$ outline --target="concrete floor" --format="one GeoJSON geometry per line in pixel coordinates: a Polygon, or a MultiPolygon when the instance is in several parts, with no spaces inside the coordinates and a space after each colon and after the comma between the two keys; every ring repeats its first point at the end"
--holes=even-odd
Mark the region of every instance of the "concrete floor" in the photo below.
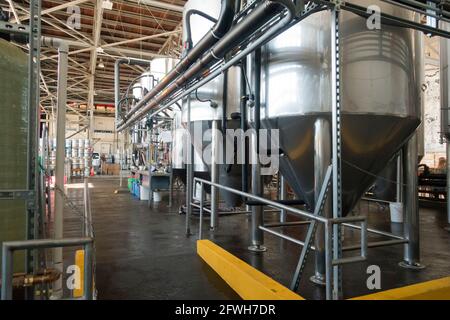
{"type": "MultiPolygon", "coordinates": [[[[185,217],[178,214],[179,205],[184,202],[184,194],[178,194],[172,208],[167,208],[167,200],[148,209],[147,202],[135,199],[129,193],[113,194],[118,185],[118,179],[95,178],[91,180],[92,207],[96,241],[96,283],[99,299],[239,299],[235,292],[207,265],[196,255],[196,244],[198,219],[194,216],[192,223],[194,236],[187,238],[185,234],[185,217]]],[[[381,285],[384,290],[424,281],[436,279],[450,275],[450,233],[444,230],[446,223],[445,211],[441,209],[429,209],[421,208],[421,241],[422,259],[427,268],[421,271],[407,270],[397,266],[403,254],[402,246],[370,249],[368,262],[348,265],[343,268],[344,282],[344,294],[346,298],[370,293],[366,285],[368,265],[378,265],[382,271],[381,285]]],[[[221,218],[219,230],[213,234],[208,231],[204,231],[204,236],[288,287],[295,268],[301,248],[291,243],[267,234],[265,240],[268,251],[263,254],[255,254],[248,251],[250,220],[246,214],[221,218]]],[[[362,202],[357,210],[369,215],[369,226],[388,231],[401,235],[403,227],[389,222],[389,212],[372,203],[362,202]]],[[[324,290],[308,281],[313,272],[313,253],[310,253],[298,293],[308,299],[324,299],[324,290]]],[[[79,218],[66,212],[65,236],[79,236],[79,218]]],[[[303,240],[305,227],[291,227],[282,232],[303,240]]],[[[357,244],[359,232],[345,229],[346,243],[357,244]]],[[[75,201],[82,200],[82,190],[69,188],[69,197],[75,201]]],[[[278,214],[268,213],[265,217],[266,222],[278,220],[278,214]]],[[[370,236],[370,241],[375,241],[383,238],[370,236]]]]}

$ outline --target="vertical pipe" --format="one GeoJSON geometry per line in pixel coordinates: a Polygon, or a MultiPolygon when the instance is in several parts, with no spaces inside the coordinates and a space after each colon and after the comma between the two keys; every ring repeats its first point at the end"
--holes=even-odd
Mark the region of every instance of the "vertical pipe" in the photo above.
{"type": "Polygon", "coordinates": [[[400,151],[397,158],[397,175],[396,196],[396,200],[398,203],[402,203],[403,201],[403,184],[402,167],[403,167],[402,163],[402,159],[403,155],[402,156],[402,151],[400,151]]]}
{"type": "Polygon", "coordinates": [[[194,153],[193,148],[193,138],[191,124],[191,96],[187,96],[187,125],[189,137],[188,137],[186,146],[187,148],[188,157],[186,167],[187,167],[186,192],[186,234],[187,236],[191,235],[190,226],[190,220],[192,212],[191,202],[193,197],[193,168],[194,164],[193,157],[194,153]]]}
{"type": "Polygon", "coordinates": [[[85,237],[89,237],[89,204],[88,195],[89,189],[88,180],[86,177],[84,180],[84,188],[83,192],[84,200],[84,214],[83,218],[84,234],[85,237]]]}
{"type": "Polygon", "coordinates": [[[13,280],[13,253],[7,246],[3,245],[2,250],[2,275],[1,298],[3,300],[12,300],[13,280]]]}
{"type": "MultiPolygon", "coordinates": [[[[315,170],[314,177],[315,206],[321,205],[318,202],[319,197],[325,178],[326,173],[331,161],[331,145],[330,124],[326,119],[320,118],[316,120],[314,128],[315,132],[314,141],[314,166],[315,170]]],[[[314,284],[325,285],[325,263],[325,245],[324,241],[325,235],[324,224],[318,224],[315,236],[315,274],[310,279],[314,284]]],[[[331,218],[331,197],[327,197],[326,203],[321,214],[327,218],[331,218]]]]}
{"type": "MultiPolygon", "coordinates": [[[[240,86],[241,98],[240,102],[241,124],[241,130],[245,133],[247,130],[247,86],[245,73],[247,69],[246,62],[244,58],[241,62],[241,80],[240,86]]],[[[244,136],[241,140],[241,151],[242,157],[241,161],[242,165],[242,192],[248,192],[248,155],[247,157],[248,144],[244,134],[244,136]]]]}
{"type": "MultiPolygon", "coordinates": [[[[219,141],[220,137],[219,130],[219,120],[212,120],[212,134],[211,157],[211,182],[217,184],[219,183],[219,177],[218,170],[219,172],[218,157],[220,156],[219,147],[219,141]]],[[[218,191],[217,187],[213,186],[211,188],[211,212],[210,229],[213,230],[218,227],[218,204],[219,200],[218,191]]]]}
{"type": "Polygon", "coordinates": [[[149,131],[148,138],[148,159],[147,163],[148,167],[148,180],[149,188],[148,193],[149,191],[148,198],[148,205],[149,209],[153,200],[152,179],[152,156],[151,149],[153,134],[153,129],[152,127],[149,131]]]}
{"type": "Polygon", "coordinates": [[[418,199],[418,181],[417,168],[418,164],[417,141],[417,134],[415,133],[404,147],[403,150],[404,186],[404,236],[409,242],[404,246],[404,261],[400,263],[401,267],[419,269],[424,267],[420,263],[420,246],[419,227],[420,225],[418,199]]]}
{"type": "Polygon", "coordinates": [[[330,224],[326,223],[324,229],[325,227],[325,271],[326,293],[326,299],[330,301],[333,297],[332,278],[333,271],[332,260],[333,259],[332,252],[332,225],[330,224]]]}
{"type": "Polygon", "coordinates": [[[90,243],[85,245],[84,248],[84,286],[83,285],[84,291],[84,299],[87,300],[93,300],[93,252],[92,254],[93,248],[93,244],[92,242],[90,243]]]}
{"type": "MultiPolygon", "coordinates": [[[[255,94],[254,119],[254,129],[252,135],[251,147],[252,159],[252,194],[259,196],[263,196],[263,182],[261,178],[261,171],[259,159],[259,142],[260,120],[261,94],[261,49],[256,49],[254,56],[254,90],[255,94]]],[[[248,250],[259,252],[267,251],[263,245],[264,243],[264,236],[263,232],[259,227],[263,225],[263,206],[252,206],[251,225],[251,245],[248,250]]]]}
{"type": "MultiPolygon", "coordinates": [[[[54,229],[54,237],[57,239],[63,239],[63,221],[64,199],[63,195],[64,191],[64,177],[65,155],[65,142],[66,112],[67,90],[67,79],[68,57],[68,47],[64,45],[60,45],[58,49],[58,61],[57,106],[57,135],[55,179],[55,206],[54,229]]],[[[62,275],[63,271],[63,248],[54,248],[54,266],[62,275]]],[[[62,289],[62,279],[60,279],[54,283],[53,290],[53,296],[56,298],[61,298],[63,294],[62,289]]]]}
{"type": "MultiPolygon", "coordinates": [[[[120,65],[122,61],[123,60],[119,59],[115,61],[114,70],[114,85],[115,107],[115,117],[114,134],[115,144],[116,154],[118,149],[119,151],[120,162],[123,162],[122,161],[123,154],[120,154],[120,153],[122,149],[119,148],[119,133],[117,130],[117,126],[119,121],[119,117],[120,111],[119,113],[120,91],[120,65]]],[[[122,186],[122,179],[121,177],[120,186],[121,188],[122,186]]],[[[121,163],[120,172],[122,172],[122,163],[121,163]]]]}
{"type": "Polygon", "coordinates": [[[204,203],[204,185],[202,181],[201,183],[201,187],[200,206],[200,211],[199,216],[200,214],[199,221],[199,240],[202,240],[203,236],[202,231],[203,225],[203,221],[204,203]]]}
{"type": "MultiPolygon", "coordinates": [[[[287,188],[285,178],[281,174],[281,172],[279,172],[279,175],[281,175],[280,179],[280,200],[287,200],[287,188]]],[[[285,223],[287,218],[287,212],[284,208],[282,211],[281,209],[280,221],[281,223],[285,223]]]]}
{"type": "Polygon", "coordinates": [[[115,105],[115,125],[116,129],[119,121],[119,116],[120,112],[119,112],[120,92],[120,64],[124,61],[121,59],[119,59],[115,61],[114,71],[115,69],[114,78],[114,85],[115,105]]]}
{"type": "MultiPolygon", "coordinates": [[[[263,232],[259,227],[263,225],[263,206],[252,206],[251,223],[251,245],[248,249],[252,251],[259,252],[266,251],[266,248],[263,246],[264,242],[264,236],[263,232]]],[[[258,133],[254,129],[251,138],[251,151],[252,165],[251,169],[252,185],[252,194],[262,196],[262,182],[260,169],[260,165],[258,161],[257,144],[257,137],[258,133]]]]}

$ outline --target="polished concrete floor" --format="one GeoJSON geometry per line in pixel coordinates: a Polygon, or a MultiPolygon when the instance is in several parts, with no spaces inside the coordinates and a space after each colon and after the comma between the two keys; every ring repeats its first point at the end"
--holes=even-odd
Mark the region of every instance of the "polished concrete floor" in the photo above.
{"type": "MultiPolygon", "coordinates": [[[[129,193],[113,194],[118,187],[118,179],[91,178],[92,207],[96,241],[96,283],[99,299],[240,299],[196,253],[196,244],[198,228],[198,218],[192,218],[192,236],[186,238],[185,227],[185,216],[179,214],[179,206],[185,199],[181,192],[175,198],[173,207],[169,208],[166,201],[148,208],[147,202],[135,199],[129,193]]],[[[450,233],[444,230],[446,223],[445,211],[439,208],[431,209],[421,208],[421,239],[422,261],[426,268],[420,271],[404,269],[398,266],[403,254],[403,246],[370,249],[367,262],[348,265],[343,268],[345,298],[369,293],[366,282],[369,276],[366,271],[369,264],[381,267],[381,286],[383,290],[443,277],[450,275],[450,233]]],[[[290,283],[301,249],[296,245],[268,234],[264,235],[267,252],[260,254],[248,252],[250,221],[248,215],[235,215],[221,218],[219,230],[213,233],[205,229],[204,237],[208,238],[286,286],[290,283]]],[[[402,226],[389,223],[389,211],[374,203],[362,202],[356,210],[368,215],[369,226],[402,235],[402,226]]],[[[324,299],[324,289],[312,284],[308,279],[313,273],[313,251],[309,257],[298,292],[307,299],[324,299]]],[[[65,236],[77,236],[80,232],[79,217],[66,211],[65,236]]],[[[303,241],[305,227],[291,227],[281,231],[303,241]]],[[[345,229],[345,240],[347,244],[357,244],[359,231],[345,229]]],[[[69,187],[69,197],[78,205],[82,199],[82,189],[69,187]]],[[[264,217],[267,222],[279,220],[279,214],[269,213],[264,217]]],[[[377,236],[371,236],[369,241],[386,240],[377,236]]]]}

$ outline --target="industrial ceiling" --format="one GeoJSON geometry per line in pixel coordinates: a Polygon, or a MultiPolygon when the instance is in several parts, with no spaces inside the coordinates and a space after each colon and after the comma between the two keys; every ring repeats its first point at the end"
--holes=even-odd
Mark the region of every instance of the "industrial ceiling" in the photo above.
{"type": "MultiPolygon", "coordinates": [[[[186,0],[76,0],[72,1],[58,0],[42,0],[42,36],[56,37],[68,40],[70,45],[68,81],[68,107],[74,112],[83,112],[90,105],[96,106],[97,113],[107,112],[106,106],[114,107],[114,60],[120,57],[130,57],[148,60],[158,56],[178,57],[180,53],[182,11],[186,0]]],[[[57,73],[57,50],[43,47],[41,58],[41,107],[49,113],[55,105],[57,73]]],[[[27,24],[29,17],[29,2],[25,0],[2,0],[0,5],[10,16],[10,22],[27,24]]],[[[124,67],[121,73],[121,80],[124,87],[144,70],[140,67],[124,67]]]]}

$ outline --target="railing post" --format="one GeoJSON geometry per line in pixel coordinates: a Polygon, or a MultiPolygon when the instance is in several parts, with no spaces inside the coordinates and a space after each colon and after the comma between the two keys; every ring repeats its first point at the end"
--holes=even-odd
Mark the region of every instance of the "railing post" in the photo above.
{"type": "Polygon", "coordinates": [[[92,250],[93,252],[93,246],[92,242],[91,242],[84,245],[84,260],[85,258],[84,265],[84,299],[87,300],[93,300],[93,255],[92,250]]]}
{"type": "Polygon", "coordinates": [[[3,260],[2,261],[2,276],[1,299],[4,300],[12,300],[12,293],[13,287],[12,289],[13,271],[13,253],[7,245],[3,244],[2,251],[3,260]]]}
{"type": "Polygon", "coordinates": [[[202,240],[202,231],[203,223],[203,219],[204,195],[204,185],[202,181],[200,186],[201,190],[200,202],[200,206],[199,229],[199,240],[202,240]]]}
{"type": "Polygon", "coordinates": [[[333,259],[332,246],[332,226],[329,222],[325,223],[325,272],[326,294],[326,299],[330,301],[333,297],[332,276],[333,272],[332,259],[333,259]]]}

